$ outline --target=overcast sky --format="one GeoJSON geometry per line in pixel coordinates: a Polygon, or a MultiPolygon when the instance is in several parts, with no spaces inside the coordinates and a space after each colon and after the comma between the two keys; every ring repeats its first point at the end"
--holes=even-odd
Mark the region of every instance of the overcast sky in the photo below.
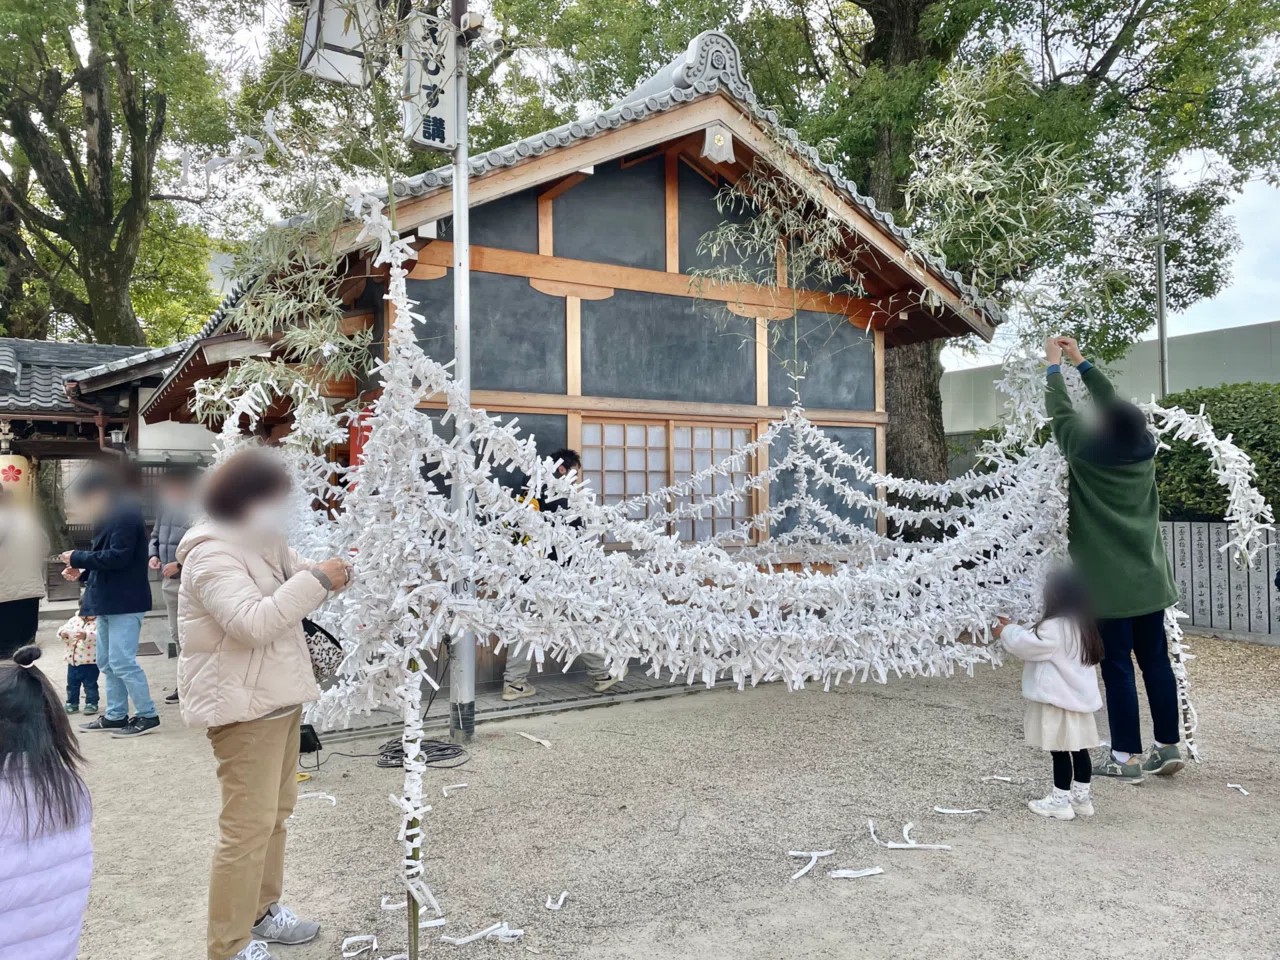
{"type": "MultiPolygon", "coordinates": [[[[1280,190],[1261,182],[1249,182],[1230,210],[1236,220],[1242,244],[1234,259],[1231,283],[1214,298],[1200,302],[1185,312],[1169,315],[1169,332],[1171,336],[1280,320],[1280,190]]],[[[1003,349],[993,344],[970,356],[949,348],[944,351],[943,362],[948,370],[997,363],[1003,358],[1003,349]]],[[[1142,339],[1154,339],[1155,332],[1153,327],[1142,339]]]]}

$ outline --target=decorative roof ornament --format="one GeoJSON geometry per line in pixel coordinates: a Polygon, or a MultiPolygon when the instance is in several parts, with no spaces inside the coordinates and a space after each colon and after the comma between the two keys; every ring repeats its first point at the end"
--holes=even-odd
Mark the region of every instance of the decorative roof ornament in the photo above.
{"type": "Polygon", "coordinates": [[[742,69],[740,51],[728,36],[718,31],[704,31],[691,41],[683,54],[640,85],[617,105],[620,106],[676,89],[689,90],[699,94],[709,92],[721,84],[740,99],[755,98],[753,89],[742,69]]]}

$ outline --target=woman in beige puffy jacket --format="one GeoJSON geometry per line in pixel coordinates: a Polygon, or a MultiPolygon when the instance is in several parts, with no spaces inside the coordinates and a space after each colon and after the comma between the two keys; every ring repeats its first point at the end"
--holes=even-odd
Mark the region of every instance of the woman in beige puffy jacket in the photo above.
{"type": "Polygon", "coordinates": [[[215,756],[222,798],[219,831],[209,888],[208,960],[272,960],[267,943],[305,943],[318,935],[319,924],[300,919],[281,904],[287,819],[294,808],[302,705],[318,696],[301,620],[347,582],[347,566],[337,558],[313,565],[298,558],[281,533],[290,485],[287,473],[269,453],[255,448],[233,455],[208,475],[204,497],[205,520],[190,528],[177,548],[180,576],[178,614],[181,639],[178,679],[182,717],[189,726],[205,728],[215,756]]]}

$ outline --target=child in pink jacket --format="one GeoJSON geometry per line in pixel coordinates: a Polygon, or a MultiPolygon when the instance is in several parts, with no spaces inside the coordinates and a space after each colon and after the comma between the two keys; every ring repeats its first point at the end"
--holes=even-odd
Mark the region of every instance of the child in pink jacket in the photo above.
{"type": "Polygon", "coordinates": [[[65,659],[67,664],[67,697],[65,709],[68,714],[79,713],[81,692],[83,691],[85,703],[83,711],[85,715],[95,715],[99,708],[99,671],[96,648],[97,630],[96,617],[84,617],[78,613],[59,629],[58,636],[64,642],[66,649],[65,659]]]}

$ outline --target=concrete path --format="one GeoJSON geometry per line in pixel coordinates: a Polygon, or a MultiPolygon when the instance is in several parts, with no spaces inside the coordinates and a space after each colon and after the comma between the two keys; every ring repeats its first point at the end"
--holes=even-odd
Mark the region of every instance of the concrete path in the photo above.
{"type": "MultiPolygon", "coordinates": [[[[773,686],[485,723],[465,767],[429,775],[436,806],[428,823],[429,875],[456,937],[504,920],[527,931],[521,944],[428,945],[427,957],[508,958],[530,955],[587,960],[834,958],[1132,958],[1273,958],[1280,953],[1275,886],[1280,857],[1280,649],[1200,639],[1193,671],[1206,762],[1173,779],[1131,787],[1105,781],[1097,787],[1098,814],[1091,822],[1049,823],[1027,813],[1024,801],[1047,790],[1048,759],[1021,745],[1018,669],[1014,665],[968,678],[899,681],[793,694],[773,686]],[[915,840],[953,844],[952,852],[892,851],[875,846],[866,835],[868,817],[891,839],[911,820],[915,840]],[[801,881],[788,880],[799,865],[787,850],[837,850],[801,881]],[[883,866],[883,877],[829,880],[829,869],[883,866]],[[933,806],[991,809],[985,816],[947,817],[932,812],[933,806]],[[992,774],[1032,778],[1035,784],[981,783],[992,774]],[[565,909],[551,913],[543,904],[569,890],[565,909]],[[439,798],[439,786],[463,782],[470,788],[439,798]],[[520,730],[548,739],[550,750],[515,735],[520,730]],[[1227,781],[1244,784],[1248,797],[1227,788],[1227,781]]],[[[198,960],[203,957],[204,900],[218,805],[211,755],[202,734],[181,728],[174,708],[164,708],[161,732],[136,742],[85,736],[95,808],[96,877],[80,960],[198,960]]],[[[404,951],[403,914],[380,911],[381,896],[401,897],[396,885],[397,816],[386,797],[399,789],[399,773],[326,751],[324,766],[304,790],[329,792],[338,802],[301,801],[290,837],[287,899],[325,927],[314,945],[276,950],[279,960],[331,960],[344,936],[376,932],[381,946],[370,960],[404,951]]],[[[151,657],[144,663],[162,696],[173,662],[151,657]]],[[[335,744],[344,753],[376,753],[375,739],[335,744]]]]}

